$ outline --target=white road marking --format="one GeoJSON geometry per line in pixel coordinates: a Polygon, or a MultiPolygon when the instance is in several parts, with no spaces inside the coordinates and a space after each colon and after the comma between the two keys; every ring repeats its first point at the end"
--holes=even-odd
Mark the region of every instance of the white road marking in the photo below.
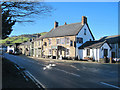
{"type": "Polygon", "coordinates": [[[14,65],[19,71],[20,69],[17,65],[14,65]]]}
{"type": "Polygon", "coordinates": [[[70,74],[74,76],[80,77],[80,75],[68,72],[67,71],[56,68],[54,69],[64,72],[68,74],[70,74]]]}
{"type": "Polygon", "coordinates": [[[118,87],[114,85],[108,84],[109,83],[99,82],[102,84],[109,86],[120,89],[120,87],[118,87]]]}
{"type": "Polygon", "coordinates": [[[46,87],[40,83],[29,71],[24,71],[27,76],[39,87],[37,88],[41,88],[41,85],[43,89],[44,88],[46,87]]]}
{"type": "Polygon", "coordinates": [[[48,68],[44,67],[43,66],[43,70],[46,70],[48,68]]]}
{"type": "MultiPolygon", "coordinates": [[[[21,73],[25,79],[27,82],[28,80],[24,74],[23,73],[22,71],[21,73]]],[[[17,65],[14,65],[19,71],[20,69],[17,65]]]]}
{"type": "Polygon", "coordinates": [[[53,66],[53,67],[57,65],[55,64],[50,65],[53,66]]]}
{"type": "Polygon", "coordinates": [[[72,65],[69,65],[72,67],[76,69],[77,70],[81,70],[76,67],[72,65]]]}
{"type": "Polygon", "coordinates": [[[45,67],[43,67],[43,70],[49,69],[53,69],[51,68],[57,66],[54,64],[48,64],[50,65],[45,65],[45,67]]]}

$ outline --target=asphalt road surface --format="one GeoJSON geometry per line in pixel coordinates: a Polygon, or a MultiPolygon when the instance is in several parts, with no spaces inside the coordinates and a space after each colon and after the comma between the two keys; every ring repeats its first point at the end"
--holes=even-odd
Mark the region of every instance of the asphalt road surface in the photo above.
{"type": "Polygon", "coordinates": [[[20,56],[12,55],[5,53],[4,56],[8,59],[23,67],[31,73],[36,79],[37,80],[46,88],[114,88],[118,89],[120,85],[119,86],[118,79],[118,64],[105,64],[87,63],[76,63],[62,62],[48,61],[44,60],[36,59],[29,58],[25,56],[20,56]]]}

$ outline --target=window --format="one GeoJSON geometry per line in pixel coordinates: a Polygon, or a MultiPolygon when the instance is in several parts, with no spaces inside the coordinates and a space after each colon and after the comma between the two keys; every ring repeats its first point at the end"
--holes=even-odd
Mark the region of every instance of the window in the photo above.
{"type": "Polygon", "coordinates": [[[86,35],[86,29],[84,29],[84,35],[86,35]]]}
{"type": "Polygon", "coordinates": [[[69,49],[66,49],[66,55],[69,55],[69,49]]]}
{"type": "Polygon", "coordinates": [[[120,48],[120,43],[118,43],[118,48],[120,48]]]}
{"type": "Polygon", "coordinates": [[[52,54],[52,50],[50,48],[49,50],[49,54],[52,54]]]}
{"type": "Polygon", "coordinates": [[[114,46],[116,45],[112,44],[111,43],[111,47],[114,48],[116,48],[114,46]]]}
{"type": "Polygon", "coordinates": [[[65,39],[63,38],[61,38],[61,44],[65,44],[65,39]]]}
{"type": "Polygon", "coordinates": [[[40,40],[39,42],[39,47],[40,45],[40,40]]]}
{"type": "Polygon", "coordinates": [[[83,43],[83,38],[77,37],[77,43],[83,43]]]}
{"type": "Polygon", "coordinates": [[[76,42],[74,40],[74,47],[76,47],[76,42]]]}
{"type": "Polygon", "coordinates": [[[49,40],[49,45],[51,45],[51,39],[47,39],[49,40]]]}
{"type": "Polygon", "coordinates": [[[44,45],[47,46],[47,42],[44,42],[44,45]]]}
{"type": "Polygon", "coordinates": [[[87,49],[87,56],[90,56],[90,49],[87,49]]]}
{"type": "Polygon", "coordinates": [[[57,44],[60,44],[60,39],[56,39],[57,44]]]}
{"type": "Polygon", "coordinates": [[[60,55],[62,55],[62,50],[60,50],[60,55]]]}
{"type": "Polygon", "coordinates": [[[69,38],[66,38],[66,44],[69,44],[69,38]]]}
{"type": "Polygon", "coordinates": [[[70,44],[70,46],[73,46],[73,41],[71,39],[70,44]]]}
{"type": "Polygon", "coordinates": [[[104,56],[108,56],[108,49],[104,49],[104,56]]]}

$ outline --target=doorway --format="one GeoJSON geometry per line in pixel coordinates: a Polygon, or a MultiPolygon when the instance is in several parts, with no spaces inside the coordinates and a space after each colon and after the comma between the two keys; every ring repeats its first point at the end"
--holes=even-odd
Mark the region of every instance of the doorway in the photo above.
{"type": "Polygon", "coordinates": [[[112,58],[115,58],[115,52],[112,52],[112,58]]]}

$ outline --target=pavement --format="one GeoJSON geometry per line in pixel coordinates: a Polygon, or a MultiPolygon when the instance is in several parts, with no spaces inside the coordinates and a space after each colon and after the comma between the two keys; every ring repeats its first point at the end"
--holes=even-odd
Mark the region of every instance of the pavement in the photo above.
{"type": "Polygon", "coordinates": [[[74,63],[89,63],[102,64],[120,64],[120,63],[116,62],[117,63],[102,63],[94,61],[88,60],[89,61],[81,60],[67,60],[61,59],[63,60],[58,59],[54,59],[46,58],[39,58],[41,57],[37,58],[39,57],[34,57],[22,55],[19,56],[24,57],[26,57],[31,58],[37,60],[35,59],[42,60],[43,60],[47,62],[53,61],[57,62],[61,62],[74,63]]]}
{"type": "Polygon", "coordinates": [[[100,89],[105,88],[120,89],[120,84],[118,80],[118,64],[109,64],[91,63],[85,63],[76,61],[74,62],[70,61],[56,60],[41,59],[35,58],[30,58],[26,56],[20,55],[20,56],[5,54],[4,56],[11,61],[18,64],[20,66],[24,67],[35,79],[36,80],[44,87],[48,89],[53,88],[102,88],[100,89]]]}
{"type": "Polygon", "coordinates": [[[22,68],[21,68],[16,64],[4,58],[2,60],[2,89],[5,90],[3,89],[18,88],[40,88],[26,75],[25,74],[23,71],[26,69],[22,68]]]}

